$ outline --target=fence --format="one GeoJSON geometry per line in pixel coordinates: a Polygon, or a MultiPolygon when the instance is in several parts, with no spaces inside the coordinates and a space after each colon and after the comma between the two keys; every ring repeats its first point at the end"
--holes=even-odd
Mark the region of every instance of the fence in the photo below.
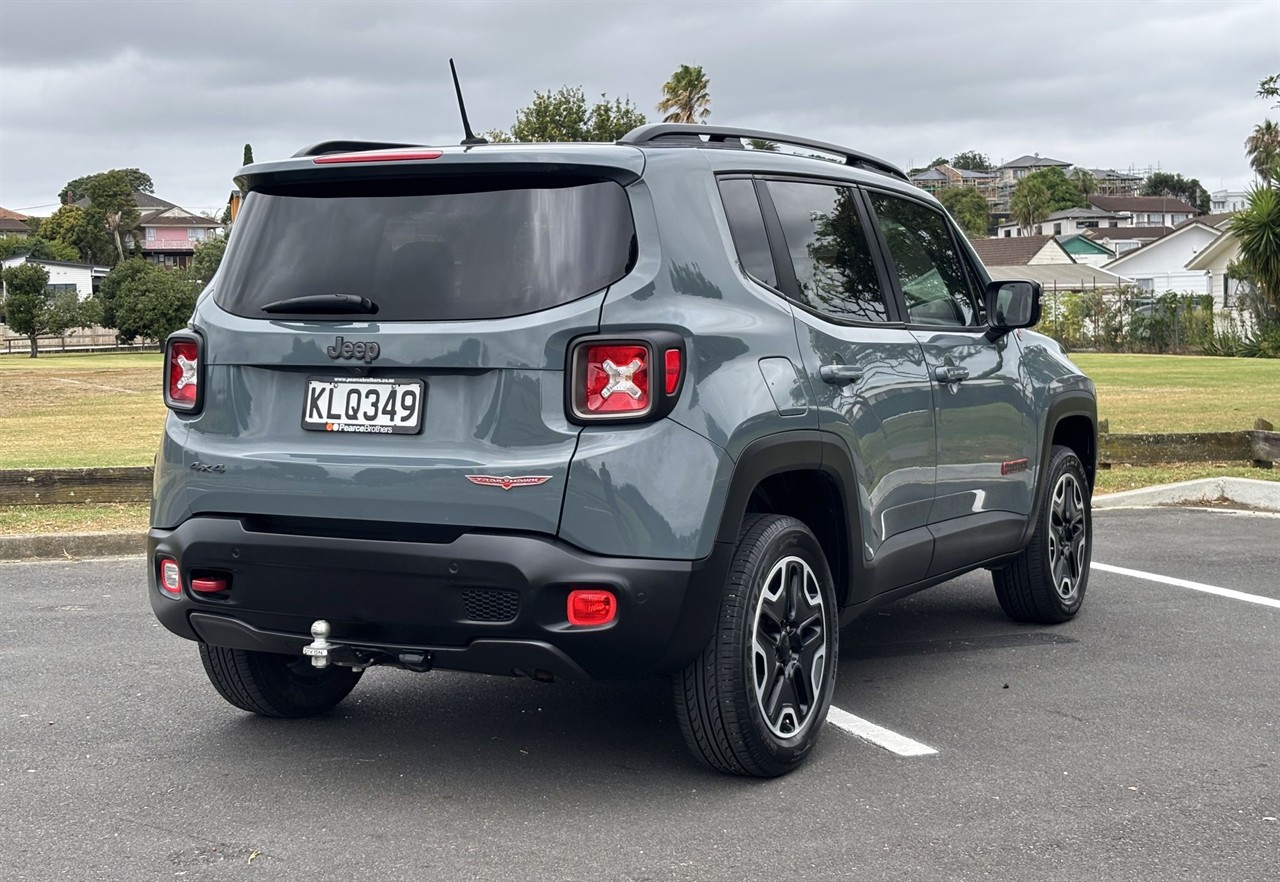
{"type": "Polygon", "coordinates": [[[1036,329],[1053,337],[1070,350],[1086,349],[1109,352],[1187,353],[1204,351],[1213,345],[1216,333],[1222,333],[1228,326],[1239,327],[1228,312],[1215,313],[1213,296],[1168,292],[1160,294],[1129,288],[1111,288],[1092,291],[1059,291],[1046,288],[1042,297],[1042,317],[1036,329]]]}
{"type": "MultiPolygon", "coordinates": [[[[135,352],[158,351],[161,345],[153,342],[121,344],[115,334],[71,334],[58,336],[37,336],[37,353],[52,352],[135,352]]],[[[15,354],[30,355],[30,340],[26,337],[5,337],[0,351],[4,354],[15,354]]]]}

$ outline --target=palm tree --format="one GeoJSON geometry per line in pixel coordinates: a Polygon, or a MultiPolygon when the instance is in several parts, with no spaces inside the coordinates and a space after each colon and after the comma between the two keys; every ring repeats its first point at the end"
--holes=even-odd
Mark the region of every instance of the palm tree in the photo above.
{"type": "Polygon", "coordinates": [[[1280,188],[1272,186],[1254,187],[1250,195],[1248,206],[1231,217],[1229,229],[1236,237],[1240,253],[1240,260],[1258,285],[1264,302],[1268,305],[1271,321],[1280,320],[1280,188]]]}
{"type": "Polygon", "coordinates": [[[1251,165],[1259,177],[1265,182],[1271,180],[1277,162],[1280,158],[1280,127],[1269,118],[1255,127],[1253,134],[1245,140],[1246,153],[1249,157],[1251,165]]]}
{"type": "Polygon", "coordinates": [[[674,123],[704,123],[710,112],[709,80],[701,66],[681,65],[668,81],[663,86],[663,97],[656,107],[659,112],[665,114],[663,122],[674,123]]]}
{"type": "Polygon", "coordinates": [[[1074,172],[1074,179],[1087,204],[1090,196],[1097,192],[1098,186],[1097,181],[1093,174],[1087,170],[1082,168],[1077,168],[1074,172]]]}
{"type": "Polygon", "coordinates": [[[1032,228],[1048,216],[1051,198],[1049,190],[1041,180],[1023,180],[1014,191],[1010,204],[1011,214],[1014,219],[1025,231],[1025,235],[1031,235],[1032,228]]]}

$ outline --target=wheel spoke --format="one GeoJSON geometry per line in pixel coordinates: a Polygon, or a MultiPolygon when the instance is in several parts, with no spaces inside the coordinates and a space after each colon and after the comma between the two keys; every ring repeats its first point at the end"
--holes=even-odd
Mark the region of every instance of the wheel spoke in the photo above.
{"type": "Polygon", "coordinates": [[[826,653],[826,613],[822,589],[809,563],[799,556],[790,556],[778,561],[769,572],[757,601],[750,648],[750,667],[757,706],[771,732],[780,737],[793,737],[804,729],[816,705],[829,659],[826,653]]]}
{"type": "Polygon", "coordinates": [[[783,666],[776,663],[770,679],[771,683],[768,690],[768,694],[762,705],[766,717],[772,722],[776,722],[782,697],[789,684],[783,666]]]}

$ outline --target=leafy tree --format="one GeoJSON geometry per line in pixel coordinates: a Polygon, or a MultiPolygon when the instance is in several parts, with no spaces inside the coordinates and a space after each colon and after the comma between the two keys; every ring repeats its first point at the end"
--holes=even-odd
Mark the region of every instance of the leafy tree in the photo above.
{"type": "Polygon", "coordinates": [[[1019,183],[1019,188],[1029,181],[1037,181],[1044,185],[1049,194],[1047,213],[1075,207],[1083,207],[1087,204],[1084,195],[1076,182],[1068,178],[1061,167],[1048,167],[1029,174],[1019,183]]]}
{"type": "Polygon", "coordinates": [[[1051,194],[1046,184],[1033,173],[1027,176],[1020,182],[1012,194],[1010,208],[1012,217],[1029,236],[1034,227],[1045,219],[1050,211],[1051,194]]]}
{"type": "Polygon", "coordinates": [[[1280,324],[1280,186],[1260,186],[1252,189],[1247,207],[1231,217],[1229,229],[1236,237],[1239,248],[1239,261],[1257,287],[1264,307],[1263,323],[1269,325],[1280,324]]]}
{"type": "Polygon", "coordinates": [[[163,340],[172,332],[185,326],[193,311],[198,293],[197,287],[182,275],[136,257],[119,264],[104,279],[98,294],[102,310],[102,324],[117,329],[117,335],[122,342],[130,342],[137,338],[163,340]]]}
{"type": "Polygon", "coordinates": [[[987,237],[990,218],[990,212],[987,200],[975,187],[966,186],[943,189],[938,195],[940,201],[957,222],[970,239],[987,237]]]}
{"type": "Polygon", "coordinates": [[[955,155],[949,163],[953,168],[965,170],[991,172],[994,167],[986,154],[975,151],[964,151],[955,155]]]}
{"type": "Polygon", "coordinates": [[[250,143],[245,143],[243,150],[242,165],[246,166],[254,163],[253,151],[250,143]]]}
{"type": "Polygon", "coordinates": [[[644,124],[645,118],[636,109],[629,99],[616,98],[611,101],[603,94],[597,103],[589,107],[582,88],[564,86],[554,92],[535,92],[531,104],[517,112],[517,117],[508,134],[499,130],[489,132],[486,136],[491,142],[558,142],[615,141],[636,126],[644,124]]]}
{"type": "Polygon", "coordinates": [[[1270,119],[1266,119],[1255,127],[1253,133],[1245,142],[1246,151],[1251,165],[1257,175],[1264,183],[1270,181],[1280,184],[1280,178],[1275,177],[1277,163],[1280,159],[1280,126],[1270,119]]]}
{"type": "Polygon", "coordinates": [[[88,183],[88,194],[93,208],[101,212],[104,224],[113,239],[120,262],[126,259],[124,244],[125,239],[136,235],[141,216],[137,208],[133,193],[135,189],[129,175],[123,170],[112,170],[92,177],[88,183]]]}
{"type": "Polygon", "coordinates": [[[1086,169],[1080,168],[1076,168],[1072,177],[1086,204],[1090,196],[1094,194],[1098,188],[1098,183],[1094,175],[1086,169]]]}
{"type": "Polygon", "coordinates": [[[663,121],[670,123],[704,123],[711,112],[710,108],[709,81],[701,66],[681,65],[663,86],[663,97],[657,106],[658,112],[665,114],[663,121]]]}
{"type": "MultiPolygon", "coordinates": [[[[77,201],[90,195],[89,190],[90,181],[106,172],[81,177],[68,182],[58,194],[59,201],[64,203],[77,201]]],[[[150,194],[154,193],[154,185],[150,176],[136,168],[113,170],[121,173],[127,177],[131,189],[150,194]]]]}
{"type": "Polygon", "coordinates": [[[778,143],[763,139],[748,139],[747,143],[752,149],[772,152],[776,152],[780,149],[778,143]]]}
{"type": "Polygon", "coordinates": [[[1161,196],[1181,199],[1195,207],[1199,213],[1208,213],[1210,205],[1210,196],[1197,179],[1185,179],[1182,175],[1166,172],[1156,172],[1148,176],[1141,191],[1142,196],[1161,196]]]}
{"type": "MultiPolygon", "coordinates": [[[[1280,72],[1265,78],[1260,82],[1257,96],[1265,98],[1275,98],[1280,99],[1280,72]]],[[[1272,105],[1272,109],[1280,109],[1280,100],[1276,104],[1272,105]]]]}
{"type": "Polygon", "coordinates": [[[79,255],[75,248],[59,241],[52,241],[32,236],[28,237],[2,236],[0,240],[0,259],[21,256],[27,256],[35,259],[74,262],[79,261],[79,255]]]}
{"type": "Polygon", "coordinates": [[[223,236],[214,236],[197,243],[194,247],[194,255],[191,265],[187,268],[186,273],[188,279],[202,288],[213,280],[223,258],[227,245],[227,238],[223,236]]]}
{"type": "Polygon", "coordinates": [[[4,310],[8,326],[29,339],[31,358],[38,357],[38,337],[43,334],[61,334],[67,329],[81,324],[81,312],[76,291],[53,292],[48,286],[48,272],[38,264],[26,263],[3,270],[2,277],[5,291],[4,310]]]}
{"type": "Polygon", "coordinates": [[[64,244],[74,249],[78,256],[70,259],[91,263],[102,264],[114,262],[115,253],[100,212],[81,208],[74,205],[63,205],[42,223],[41,236],[52,242],[64,244]]]}
{"type": "Polygon", "coordinates": [[[509,132],[498,129],[493,129],[484,133],[483,137],[491,143],[514,143],[514,139],[509,132]]]}

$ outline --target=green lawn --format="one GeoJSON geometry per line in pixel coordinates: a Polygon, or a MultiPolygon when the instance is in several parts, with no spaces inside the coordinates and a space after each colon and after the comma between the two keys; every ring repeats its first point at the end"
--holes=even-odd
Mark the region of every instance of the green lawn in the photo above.
{"type": "Polygon", "coordinates": [[[1252,429],[1256,418],[1264,418],[1280,428],[1280,359],[1219,358],[1187,356],[1076,353],[1070,356],[1097,384],[1099,418],[1108,420],[1112,433],[1224,431],[1252,429]]]}

